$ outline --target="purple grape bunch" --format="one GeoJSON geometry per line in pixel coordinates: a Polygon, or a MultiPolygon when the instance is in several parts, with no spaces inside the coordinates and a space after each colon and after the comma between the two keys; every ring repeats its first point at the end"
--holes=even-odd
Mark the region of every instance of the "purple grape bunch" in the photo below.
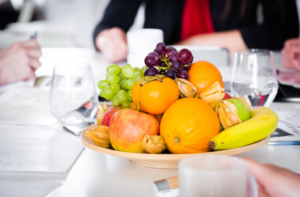
{"type": "Polygon", "coordinates": [[[175,79],[176,77],[178,78],[182,78],[188,80],[189,78],[188,72],[191,68],[191,64],[193,63],[193,56],[191,52],[187,49],[181,49],[178,53],[177,50],[173,47],[166,47],[164,43],[158,43],[156,46],[155,50],[147,55],[145,59],[145,63],[148,68],[145,71],[144,75],[147,76],[153,76],[156,74],[163,74],[170,78],[175,79]]]}

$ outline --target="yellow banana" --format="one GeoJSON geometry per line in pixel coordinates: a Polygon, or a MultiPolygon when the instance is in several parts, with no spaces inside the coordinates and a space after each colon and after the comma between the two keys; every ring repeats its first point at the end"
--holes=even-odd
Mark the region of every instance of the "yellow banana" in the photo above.
{"type": "Polygon", "coordinates": [[[263,139],[270,135],[277,127],[278,119],[278,115],[274,111],[269,108],[265,107],[259,107],[261,108],[256,108],[251,111],[251,119],[231,127],[223,131],[217,135],[210,141],[210,145],[212,150],[218,150],[231,149],[240,147],[248,145],[263,139]]]}

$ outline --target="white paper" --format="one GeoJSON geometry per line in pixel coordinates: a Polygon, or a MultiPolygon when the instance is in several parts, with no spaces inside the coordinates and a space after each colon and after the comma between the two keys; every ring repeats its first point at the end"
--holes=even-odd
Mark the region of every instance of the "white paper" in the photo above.
{"type": "Polygon", "coordinates": [[[50,127],[32,126],[6,125],[0,125],[0,171],[18,171],[61,172],[65,172],[71,166],[82,150],[83,146],[78,138],[63,130],[59,124],[50,127]]]}
{"type": "Polygon", "coordinates": [[[292,132],[300,134],[300,110],[292,110],[288,111],[278,111],[276,112],[279,117],[279,121],[278,126],[279,127],[292,132]]]}
{"type": "Polygon", "coordinates": [[[18,124],[35,125],[48,125],[53,124],[58,122],[57,120],[51,112],[49,106],[49,88],[21,88],[19,89],[14,89],[10,91],[6,92],[0,96],[0,123],[18,124]]]}
{"type": "Polygon", "coordinates": [[[0,179],[0,196],[19,197],[23,197],[27,196],[34,197],[41,197],[46,195],[58,187],[62,185],[62,183],[60,182],[50,182],[42,181],[44,182],[38,181],[40,182],[34,181],[36,182],[30,181],[24,181],[8,180],[4,180],[0,179]]]}

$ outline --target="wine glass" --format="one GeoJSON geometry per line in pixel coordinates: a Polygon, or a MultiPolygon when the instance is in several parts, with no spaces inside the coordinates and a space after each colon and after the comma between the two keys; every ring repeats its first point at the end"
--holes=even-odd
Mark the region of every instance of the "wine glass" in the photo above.
{"type": "Polygon", "coordinates": [[[86,126],[86,124],[95,120],[95,116],[97,109],[97,99],[95,85],[92,75],[91,69],[90,65],[86,64],[72,63],[63,63],[55,66],[53,72],[51,83],[50,98],[50,106],[51,110],[54,115],[64,127],[67,130],[71,132],[76,135],[79,135],[86,126]]]}
{"type": "Polygon", "coordinates": [[[252,49],[253,50],[241,51],[235,53],[231,83],[231,91],[235,97],[243,97],[250,103],[253,108],[261,106],[270,107],[270,105],[273,101],[277,93],[278,89],[278,84],[276,74],[276,70],[274,62],[273,55],[272,51],[252,49]]]}

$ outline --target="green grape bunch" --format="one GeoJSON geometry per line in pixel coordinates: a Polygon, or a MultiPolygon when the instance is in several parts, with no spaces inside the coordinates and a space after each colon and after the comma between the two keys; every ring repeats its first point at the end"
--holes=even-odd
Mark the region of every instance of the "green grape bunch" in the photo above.
{"type": "Polygon", "coordinates": [[[108,66],[106,70],[107,72],[106,79],[100,80],[98,83],[98,88],[101,90],[99,95],[107,100],[112,100],[112,104],[115,106],[120,106],[121,104],[123,108],[129,108],[129,106],[132,101],[132,94],[131,96],[132,89],[134,85],[139,79],[144,77],[144,71],[148,68],[144,68],[144,67],[140,69],[136,67],[132,67],[130,64],[126,64],[121,67],[115,64],[111,64],[113,65],[108,66]]]}

